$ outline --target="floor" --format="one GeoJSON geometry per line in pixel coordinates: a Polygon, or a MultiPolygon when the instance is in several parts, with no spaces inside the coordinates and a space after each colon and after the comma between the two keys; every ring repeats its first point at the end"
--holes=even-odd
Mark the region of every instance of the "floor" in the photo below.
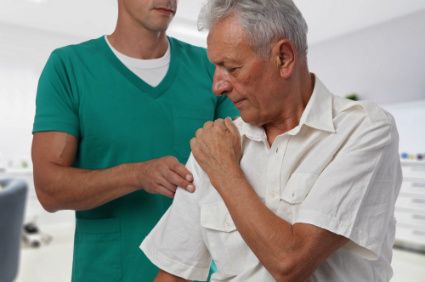
{"type": "MultiPolygon", "coordinates": [[[[22,248],[20,269],[18,278],[16,282],[63,282],[70,281],[70,277],[72,258],[72,242],[74,226],[69,219],[70,214],[67,218],[64,217],[62,223],[50,224],[45,224],[41,231],[52,236],[52,241],[48,244],[35,249],[31,248],[22,248]]],[[[394,250],[393,266],[394,272],[394,276],[392,282],[425,282],[425,255],[399,250],[394,250]]]]}

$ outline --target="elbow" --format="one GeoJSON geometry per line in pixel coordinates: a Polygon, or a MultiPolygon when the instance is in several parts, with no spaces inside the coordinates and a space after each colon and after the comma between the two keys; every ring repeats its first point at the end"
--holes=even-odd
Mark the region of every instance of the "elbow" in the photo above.
{"type": "Polygon", "coordinates": [[[271,273],[274,278],[277,282],[287,282],[298,281],[295,276],[295,263],[293,259],[287,257],[287,258],[277,261],[275,266],[271,273]]]}
{"type": "Polygon", "coordinates": [[[59,210],[58,205],[54,202],[55,201],[51,199],[47,196],[43,196],[39,195],[37,196],[40,203],[44,210],[45,210],[50,213],[53,213],[59,210]]]}
{"type": "Polygon", "coordinates": [[[50,213],[54,213],[55,212],[60,210],[53,205],[45,204],[41,203],[42,206],[44,210],[45,210],[50,213]]]}
{"type": "Polygon", "coordinates": [[[302,266],[303,264],[299,261],[298,261],[293,257],[288,256],[283,259],[279,260],[271,273],[274,278],[277,282],[300,282],[305,281],[309,278],[311,274],[302,266]]]}
{"type": "Polygon", "coordinates": [[[58,201],[57,200],[55,196],[50,192],[47,192],[50,190],[44,186],[43,186],[35,184],[35,189],[38,200],[41,205],[47,212],[52,213],[56,212],[56,211],[60,210],[58,201]]]}

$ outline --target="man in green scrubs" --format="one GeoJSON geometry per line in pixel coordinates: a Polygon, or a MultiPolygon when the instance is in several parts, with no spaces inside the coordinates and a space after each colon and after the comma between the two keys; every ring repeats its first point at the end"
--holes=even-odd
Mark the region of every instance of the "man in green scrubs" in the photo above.
{"type": "Polygon", "coordinates": [[[72,282],[119,281],[152,281],[158,271],[138,248],[140,240],[148,233],[168,207],[177,187],[181,186],[190,191],[194,189],[192,175],[184,166],[190,152],[189,143],[195,132],[205,122],[216,118],[237,115],[236,110],[226,98],[213,96],[211,89],[213,68],[206,55],[206,51],[166,36],[165,32],[176,11],[176,0],[118,0],[119,14],[116,29],[111,35],[55,50],[51,55],[40,78],[37,95],[32,148],[35,186],[40,201],[45,209],[52,212],[65,209],[76,210],[76,225],[72,274],[72,282]]]}

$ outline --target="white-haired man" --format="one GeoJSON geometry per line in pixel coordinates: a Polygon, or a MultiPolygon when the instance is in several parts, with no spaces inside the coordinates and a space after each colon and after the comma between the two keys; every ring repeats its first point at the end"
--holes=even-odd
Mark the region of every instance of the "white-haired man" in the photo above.
{"type": "Polygon", "coordinates": [[[161,270],[156,281],[170,281],[201,280],[206,278],[210,259],[218,265],[212,281],[332,281],[336,282],[369,281],[389,281],[392,274],[390,263],[395,230],[394,207],[401,181],[401,174],[398,151],[398,134],[392,117],[373,104],[355,102],[332,95],[317,77],[309,72],[307,64],[306,24],[300,12],[290,0],[218,0],[209,2],[204,9],[203,18],[210,31],[208,38],[208,56],[216,66],[213,89],[216,95],[226,95],[240,110],[241,118],[233,122],[229,119],[206,123],[191,142],[192,156],[186,165],[193,173],[197,191],[193,194],[179,190],[171,207],[141,245],[143,251],[161,270]]]}

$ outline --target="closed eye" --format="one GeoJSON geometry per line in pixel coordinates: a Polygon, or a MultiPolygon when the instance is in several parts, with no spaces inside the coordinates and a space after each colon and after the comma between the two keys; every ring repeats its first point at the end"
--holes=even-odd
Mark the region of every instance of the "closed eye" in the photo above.
{"type": "Polygon", "coordinates": [[[241,67],[227,67],[226,69],[228,73],[233,73],[239,70],[241,67]]]}

